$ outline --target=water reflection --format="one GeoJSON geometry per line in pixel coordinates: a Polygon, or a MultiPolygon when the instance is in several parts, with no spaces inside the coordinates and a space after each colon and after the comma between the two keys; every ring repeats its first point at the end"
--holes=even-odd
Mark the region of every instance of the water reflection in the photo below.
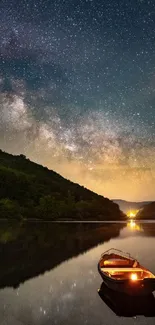
{"type": "Polygon", "coordinates": [[[136,231],[143,232],[144,230],[142,224],[138,224],[135,220],[130,220],[127,224],[127,228],[132,231],[136,231]]]}
{"type": "MultiPolygon", "coordinates": [[[[112,247],[130,252],[132,256],[138,259],[140,263],[155,273],[155,263],[153,258],[155,255],[155,225],[142,223],[143,232],[134,230],[132,232],[126,224],[99,224],[78,224],[57,225],[47,224],[31,224],[11,225],[3,224],[0,228],[0,252],[1,256],[0,283],[1,288],[0,293],[0,324],[5,325],[23,325],[28,324],[38,325],[61,324],[74,325],[86,324],[93,325],[110,324],[125,325],[135,325],[137,324],[146,325],[146,321],[143,316],[139,316],[138,321],[133,318],[118,318],[117,314],[121,314],[120,312],[114,313],[109,305],[99,297],[97,290],[101,285],[101,278],[97,269],[97,263],[102,253],[112,247]]],[[[149,318],[149,325],[154,325],[153,313],[151,318],[149,318]]],[[[138,311],[130,314],[145,315],[138,311]]],[[[154,302],[149,300],[152,307],[154,302]]],[[[151,316],[151,311],[150,314],[145,312],[146,315],[151,316]]]]}
{"type": "Polygon", "coordinates": [[[30,223],[32,224],[23,223],[21,224],[2,224],[0,230],[0,254],[1,258],[0,279],[0,288],[2,288],[10,286],[15,288],[19,286],[19,284],[27,280],[54,268],[63,262],[78,255],[83,253],[99,244],[107,241],[115,237],[119,236],[120,230],[126,225],[120,224],[114,224],[109,226],[109,224],[102,225],[98,224],[97,225],[89,224],[44,224],[30,223]]]}
{"type": "Polygon", "coordinates": [[[142,315],[146,317],[155,317],[155,297],[151,294],[147,296],[136,297],[123,294],[121,294],[110,289],[103,283],[102,284],[98,292],[100,297],[103,301],[117,316],[130,317],[134,317],[140,315],[142,315]]]}

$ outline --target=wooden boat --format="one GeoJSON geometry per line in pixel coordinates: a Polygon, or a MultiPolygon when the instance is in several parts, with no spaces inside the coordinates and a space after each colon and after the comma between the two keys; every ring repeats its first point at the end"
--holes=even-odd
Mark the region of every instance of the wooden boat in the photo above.
{"type": "Polygon", "coordinates": [[[110,249],[102,254],[100,259],[98,263],[98,270],[105,284],[111,289],[116,291],[125,293],[131,295],[148,295],[155,290],[155,276],[148,270],[142,266],[140,264],[137,260],[132,257],[129,253],[125,253],[119,250],[114,249],[110,249]]]}

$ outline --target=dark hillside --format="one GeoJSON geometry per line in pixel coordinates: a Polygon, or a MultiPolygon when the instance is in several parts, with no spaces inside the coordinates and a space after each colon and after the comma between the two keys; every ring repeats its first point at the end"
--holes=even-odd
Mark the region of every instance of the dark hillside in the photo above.
{"type": "Polygon", "coordinates": [[[141,209],[140,210],[137,215],[137,217],[136,215],[137,219],[154,219],[155,221],[155,202],[153,202],[149,203],[148,205],[146,205],[141,209]]]}
{"type": "Polygon", "coordinates": [[[48,168],[32,162],[23,155],[16,156],[0,151],[0,212],[1,218],[38,218],[60,220],[60,219],[83,220],[101,220],[108,219],[114,220],[124,218],[124,214],[120,210],[117,204],[87,189],[64,178],[55,172],[47,169],[48,168]]]}

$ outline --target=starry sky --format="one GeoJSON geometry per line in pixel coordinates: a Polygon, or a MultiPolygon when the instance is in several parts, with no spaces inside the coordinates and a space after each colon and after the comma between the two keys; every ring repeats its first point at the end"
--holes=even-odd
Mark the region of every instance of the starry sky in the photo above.
{"type": "Polygon", "coordinates": [[[14,154],[23,153],[32,160],[58,172],[65,177],[111,199],[118,198],[130,200],[155,200],[155,59],[155,0],[132,0],[128,1],[108,0],[8,0],[1,0],[0,7],[0,148],[14,154]]]}

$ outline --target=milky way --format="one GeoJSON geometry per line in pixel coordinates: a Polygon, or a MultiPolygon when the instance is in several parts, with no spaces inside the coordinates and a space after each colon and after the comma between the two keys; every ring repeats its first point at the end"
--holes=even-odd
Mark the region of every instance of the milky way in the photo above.
{"type": "Polygon", "coordinates": [[[0,8],[1,19],[0,24],[0,146],[3,150],[16,154],[22,153],[33,160],[55,170],[67,178],[83,185],[105,196],[112,198],[123,198],[133,200],[155,199],[155,171],[154,167],[155,155],[155,25],[155,6],[154,1],[136,0],[128,2],[88,0],[82,1],[33,1],[6,1],[1,1],[0,8]]]}

